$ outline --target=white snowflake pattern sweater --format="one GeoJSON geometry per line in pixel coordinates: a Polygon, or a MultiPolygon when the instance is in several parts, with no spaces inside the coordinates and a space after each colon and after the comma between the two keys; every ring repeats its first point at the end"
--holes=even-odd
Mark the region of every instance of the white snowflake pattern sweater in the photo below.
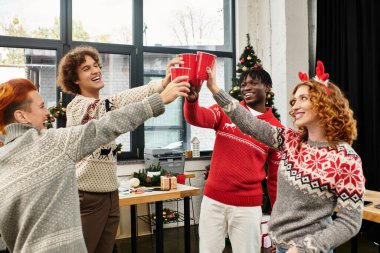
{"type": "Polygon", "coordinates": [[[157,93],[141,101],[111,112],[98,120],[93,120],[85,125],[67,128],[37,130],[30,125],[16,123],[8,125],[5,129],[6,133],[5,146],[0,148],[0,237],[11,252],[18,253],[86,253],[87,251],[82,231],[78,192],[75,174],[75,163],[94,151],[99,146],[108,143],[121,134],[133,130],[146,120],[154,116],[161,115],[165,109],[163,102],[157,93]]]}
{"type": "MultiPolygon", "coordinates": [[[[78,94],[67,106],[67,127],[84,124],[93,119],[98,119],[102,117],[109,111],[120,108],[134,102],[138,102],[155,93],[160,93],[163,89],[161,80],[155,80],[146,85],[132,89],[128,89],[113,96],[100,99],[89,98],[78,94]]],[[[110,143],[102,146],[76,164],[76,174],[79,190],[90,192],[111,192],[118,189],[118,185],[116,173],[117,164],[116,159],[116,145],[114,140],[110,143]]]]}

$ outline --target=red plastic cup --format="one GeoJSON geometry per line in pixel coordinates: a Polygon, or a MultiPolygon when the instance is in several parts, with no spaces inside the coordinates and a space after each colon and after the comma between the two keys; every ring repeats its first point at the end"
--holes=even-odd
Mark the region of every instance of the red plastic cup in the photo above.
{"type": "MultiPolygon", "coordinates": [[[[190,72],[190,68],[180,67],[172,67],[170,68],[171,74],[171,80],[173,81],[176,77],[181,76],[189,76],[190,72]]],[[[183,80],[187,82],[188,82],[188,78],[187,80],[183,80]]]]}
{"type": "Polygon", "coordinates": [[[177,183],[181,184],[185,184],[185,175],[183,174],[178,174],[177,177],[177,183]]]}
{"type": "Polygon", "coordinates": [[[197,80],[197,74],[196,76],[197,66],[197,54],[188,53],[184,53],[177,56],[182,57],[184,64],[181,64],[178,66],[183,67],[190,68],[189,81],[192,85],[195,85],[197,80]]]}
{"type": "Polygon", "coordinates": [[[193,85],[196,86],[202,86],[202,85],[204,81],[205,80],[201,80],[197,78],[193,85]]]}
{"type": "Polygon", "coordinates": [[[215,64],[217,56],[215,55],[204,52],[197,51],[197,77],[200,81],[204,81],[208,79],[208,74],[206,70],[207,67],[213,68],[215,64]]]}

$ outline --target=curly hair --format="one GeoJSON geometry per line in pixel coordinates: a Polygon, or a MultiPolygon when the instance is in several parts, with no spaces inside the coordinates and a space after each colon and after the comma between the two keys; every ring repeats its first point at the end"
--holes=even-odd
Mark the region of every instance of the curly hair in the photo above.
{"type": "Polygon", "coordinates": [[[241,84],[248,76],[251,76],[252,79],[257,79],[261,80],[262,83],[266,84],[270,89],[272,86],[272,80],[268,72],[261,68],[252,68],[247,71],[242,73],[242,74],[239,79],[239,83],[241,84]]]}
{"type": "Polygon", "coordinates": [[[89,56],[93,58],[96,63],[101,67],[99,53],[95,48],[88,46],[79,46],[69,51],[60,61],[58,68],[58,72],[57,83],[61,90],[67,93],[74,94],[72,95],[80,94],[80,90],[79,86],[75,83],[78,79],[77,69],[81,64],[85,62],[85,56],[89,56]]]}
{"type": "MultiPolygon", "coordinates": [[[[332,95],[327,94],[325,89],[322,84],[314,80],[310,80],[297,84],[294,88],[292,94],[294,95],[299,87],[304,86],[309,87],[309,94],[311,98],[312,108],[318,115],[320,119],[320,126],[325,130],[326,138],[330,145],[334,147],[341,141],[347,142],[351,146],[353,142],[357,137],[357,132],[356,121],[353,116],[353,111],[350,109],[348,101],[338,86],[331,82],[328,82],[328,88],[332,95]]],[[[304,127],[300,127],[300,136],[301,142],[306,142],[308,138],[308,130],[304,127]]],[[[294,118],[293,112],[292,110],[288,113],[294,118]]],[[[292,106],[292,99],[290,103],[292,106]]]]}

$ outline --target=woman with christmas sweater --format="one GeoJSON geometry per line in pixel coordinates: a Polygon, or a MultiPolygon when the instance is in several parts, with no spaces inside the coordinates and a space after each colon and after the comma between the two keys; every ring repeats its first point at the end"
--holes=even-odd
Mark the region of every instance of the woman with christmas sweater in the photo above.
{"type": "Polygon", "coordinates": [[[278,186],[277,197],[269,223],[270,235],[279,253],[315,252],[326,252],[344,243],[357,234],[361,226],[361,218],[363,207],[363,197],[365,189],[365,179],[363,175],[361,159],[350,146],[357,136],[356,123],[348,102],[338,87],[328,80],[328,74],[324,72],[323,64],[319,61],[317,67],[317,76],[310,81],[306,74],[300,74],[302,82],[296,85],[293,91],[290,114],[299,130],[275,127],[254,117],[237,102],[225,92],[219,89],[215,81],[214,74],[209,73],[208,87],[213,94],[215,99],[236,125],[245,133],[250,135],[264,143],[284,152],[278,174],[278,186]],[[328,218],[338,209],[337,218],[331,223],[328,218]]]}

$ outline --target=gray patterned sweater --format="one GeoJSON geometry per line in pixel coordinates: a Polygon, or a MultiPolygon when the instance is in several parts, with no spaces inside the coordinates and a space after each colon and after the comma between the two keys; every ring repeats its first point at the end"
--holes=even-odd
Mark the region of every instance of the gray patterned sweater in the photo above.
{"type": "Polygon", "coordinates": [[[361,218],[363,207],[364,186],[365,182],[362,169],[361,159],[347,143],[339,143],[335,149],[331,148],[326,144],[320,145],[311,142],[303,143],[299,147],[300,139],[299,132],[289,128],[278,128],[256,118],[225,92],[221,90],[214,98],[235,124],[240,128],[242,132],[250,135],[268,145],[283,151],[282,160],[279,168],[278,177],[277,199],[274,205],[269,225],[270,235],[275,244],[286,249],[296,245],[299,252],[326,252],[346,242],[358,232],[361,226],[361,218]],[[340,209],[331,225],[328,220],[336,208],[340,209]]]}
{"type": "Polygon", "coordinates": [[[112,111],[99,120],[93,120],[86,125],[66,128],[43,130],[39,131],[29,125],[23,124],[11,124],[6,127],[6,133],[5,146],[0,148],[0,233],[7,246],[12,252],[31,253],[78,253],[87,252],[82,233],[77,184],[75,174],[75,163],[94,151],[99,146],[108,143],[121,134],[134,129],[150,117],[161,115],[164,111],[164,106],[158,94],[154,94],[140,102],[131,104],[127,107],[112,111]]]}
{"type": "MultiPolygon", "coordinates": [[[[160,93],[163,89],[162,84],[162,80],[153,80],[147,85],[123,91],[115,95],[99,99],[90,98],[78,95],[71,101],[67,107],[67,126],[72,126],[81,125],[93,119],[98,119],[104,116],[106,112],[125,106],[131,103],[137,102],[155,93],[160,93]]],[[[116,143],[113,141],[100,147],[77,163],[76,166],[76,175],[79,190],[91,192],[111,192],[118,189],[118,185],[116,173],[117,164],[116,161],[116,143]]]]}

